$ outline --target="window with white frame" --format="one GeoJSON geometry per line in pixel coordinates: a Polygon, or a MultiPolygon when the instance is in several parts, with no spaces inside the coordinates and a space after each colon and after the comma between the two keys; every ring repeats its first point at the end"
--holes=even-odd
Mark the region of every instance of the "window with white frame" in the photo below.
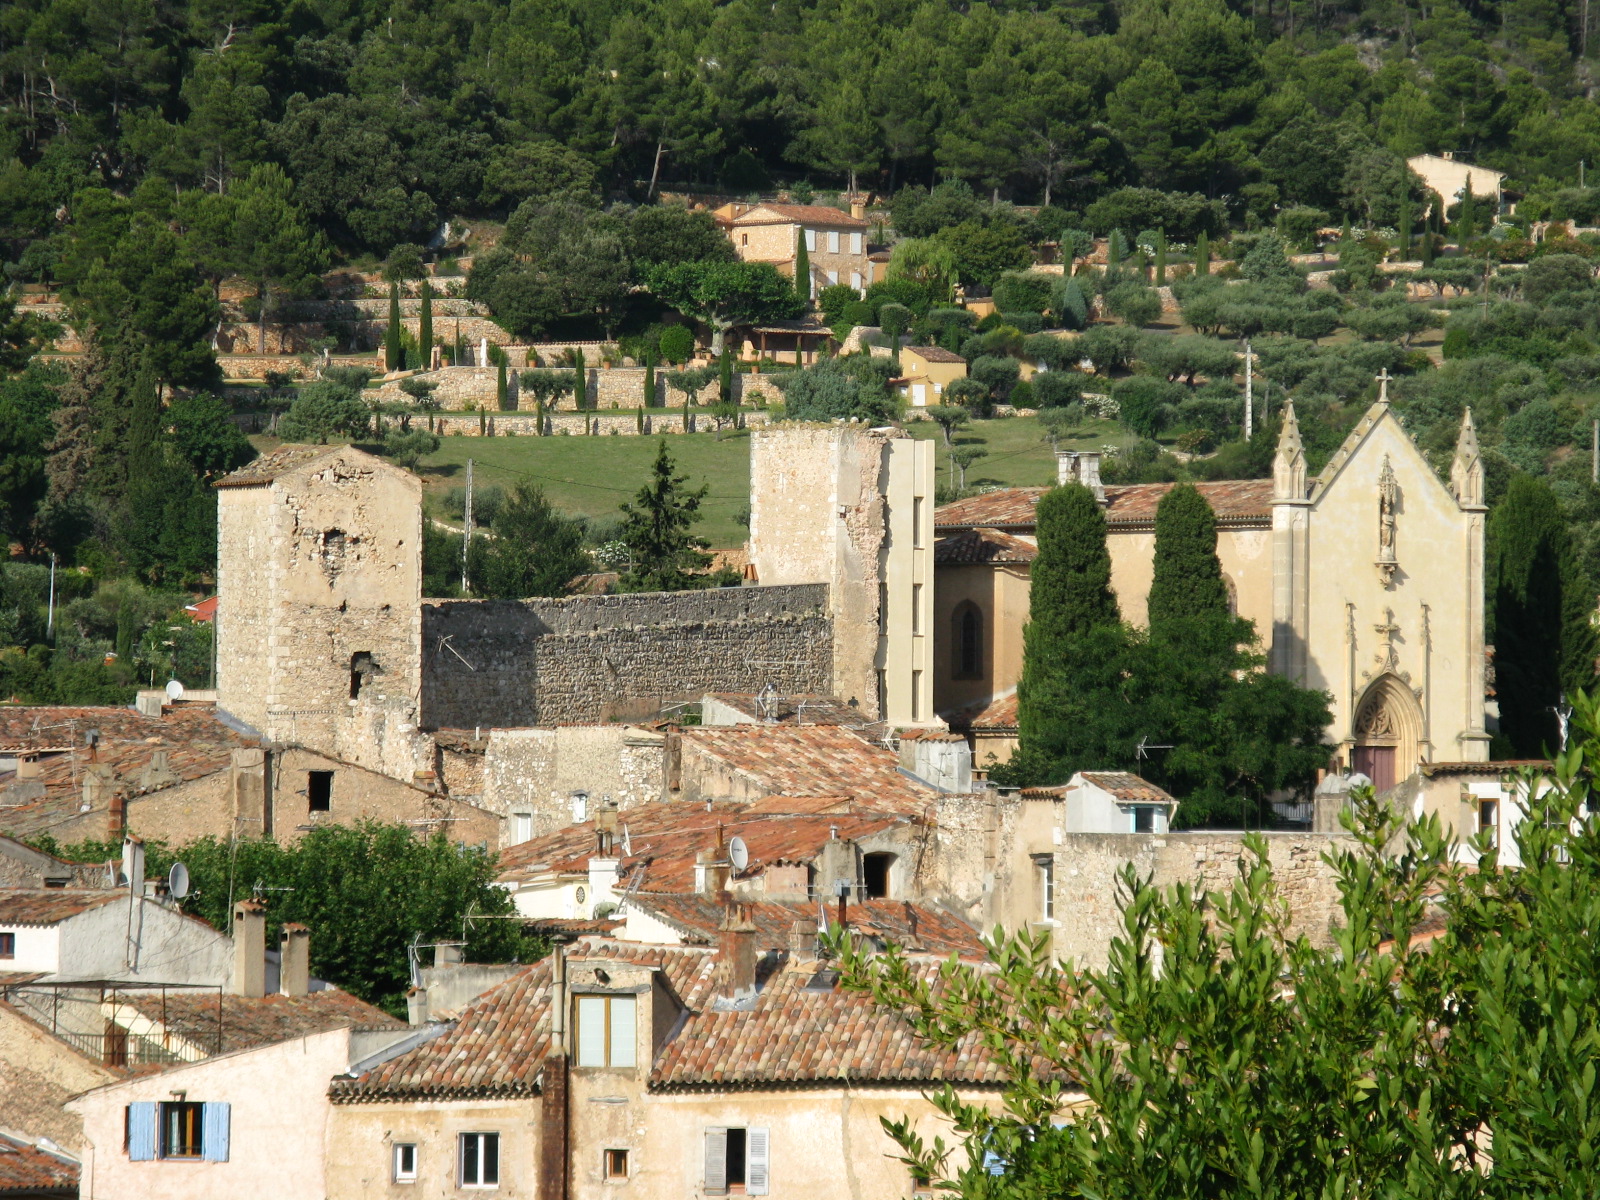
{"type": "Polygon", "coordinates": [[[827,244],[828,252],[835,254],[839,253],[840,245],[840,239],[838,231],[829,231],[827,235],[827,244]]]}
{"type": "Polygon", "coordinates": [[[1498,800],[1493,798],[1480,798],[1478,804],[1478,833],[1488,833],[1491,846],[1498,846],[1498,800]]]}
{"type": "Polygon", "coordinates": [[[859,232],[854,232],[850,234],[850,253],[854,255],[858,255],[862,253],[862,239],[863,235],[859,232]]]}
{"type": "Polygon", "coordinates": [[[1155,806],[1145,805],[1132,806],[1131,815],[1133,833],[1153,833],[1157,831],[1157,810],[1155,806]]]}
{"type": "Polygon", "coordinates": [[[395,1183],[412,1183],[418,1179],[417,1156],[417,1147],[415,1143],[395,1143],[392,1147],[392,1175],[395,1183]]]}
{"type": "Polygon", "coordinates": [[[1039,902],[1040,921],[1054,921],[1054,863],[1053,856],[1047,855],[1034,856],[1035,872],[1039,902]]]}
{"type": "Polygon", "coordinates": [[[577,1049],[576,1065],[580,1067],[632,1068],[636,1066],[636,1023],[637,1001],[634,995],[577,995],[574,1004],[574,1033],[577,1049]]]}
{"type": "Polygon", "coordinates": [[[519,812],[514,814],[513,829],[513,841],[516,845],[532,839],[532,814],[527,812],[519,812]]]}
{"type": "Polygon", "coordinates": [[[765,1127],[710,1127],[705,1131],[703,1192],[709,1195],[744,1194],[754,1196],[766,1196],[770,1189],[771,1151],[769,1130],[765,1127]]]}
{"type": "Polygon", "coordinates": [[[458,1135],[458,1174],[459,1186],[467,1188],[492,1188],[499,1186],[500,1134],[493,1132],[468,1132],[458,1135]]]}

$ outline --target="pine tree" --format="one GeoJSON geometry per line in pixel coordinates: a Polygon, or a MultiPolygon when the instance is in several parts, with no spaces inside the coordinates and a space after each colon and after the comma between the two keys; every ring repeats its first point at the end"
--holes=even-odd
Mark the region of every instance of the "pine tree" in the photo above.
{"type": "Polygon", "coordinates": [[[712,558],[703,552],[707,543],[691,534],[690,529],[702,516],[699,508],[708,488],[686,489],[687,477],[674,474],[675,468],[664,439],[659,443],[649,482],[637,492],[635,502],[621,505],[624,514],[619,538],[630,551],[632,566],[619,582],[619,590],[632,592],[681,590],[705,585],[712,577],[702,574],[712,558]]]}
{"type": "Polygon", "coordinates": [[[1210,249],[1208,233],[1202,231],[1198,236],[1195,253],[1195,275],[1210,275],[1210,249]]]}
{"type": "Polygon", "coordinates": [[[1544,480],[1518,473],[1491,516],[1488,528],[1487,582],[1501,732],[1509,752],[1517,757],[1538,757],[1559,747],[1559,732],[1554,711],[1564,694],[1593,687],[1596,635],[1589,623],[1590,604],[1565,519],[1555,493],[1544,480]]]}
{"type": "Polygon", "coordinates": [[[797,246],[795,264],[795,285],[798,298],[809,308],[811,297],[811,273],[808,250],[805,238],[805,230],[801,227],[797,232],[797,246]]]}
{"type": "Polygon", "coordinates": [[[1161,499],[1156,513],[1153,578],[1148,598],[1148,620],[1153,633],[1161,626],[1194,618],[1229,617],[1228,597],[1216,549],[1217,540],[1215,515],[1209,503],[1192,484],[1178,484],[1161,499]]]}
{"type": "Polygon", "coordinates": [[[405,365],[402,344],[401,308],[398,282],[391,282],[388,324],[385,333],[385,372],[392,372],[403,370],[405,365]]]}
{"type": "Polygon", "coordinates": [[[433,335],[433,321],[432,294],[430,281],[424,278],[421,284],[421,304],[418,343],[421,360],[418,367],[427,371],[432,365],[433,335]]]}

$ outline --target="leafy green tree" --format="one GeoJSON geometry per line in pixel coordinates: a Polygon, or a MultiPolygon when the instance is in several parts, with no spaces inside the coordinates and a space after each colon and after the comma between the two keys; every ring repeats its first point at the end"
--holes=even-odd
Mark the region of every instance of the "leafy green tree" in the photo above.
{"type": "Polygon", "coordinates": [[[360,437],[369,434],[371,421],[370,411],[357,388],[327,377],[302,386],[289,409],[278,422],[278,434],[286,441],[326,444],[330,438],[339,436],[360,437]]]}
{"type": "Polygon", "coordinates": [[[675,467],[664,440],[660,442],[649,480],[638,492],[633,502],[621,505],[623,517],[618,539],[629,549],[631,566],[619,582],[619,590],[632,592],[688,590],[703,586],[711,579],[704,573],[712,558],[704,552],[708,544],[691,533],[692,526],[701,519],[700,506],[708,488],[688,489],[686,476],[674,474],[675,467]]]}
{"type": "Polygon", "coordinates": [[[625,237],[628,256],[637,272],[645,272],[656,266],[686,262],[732,262],[737,258],[731,241],[707,212],[692,210],[681,204],[664,203],[637,207],[628,218],[625,237]]]}
{"type": "Polygon", "coordinates": [[[948,250],[953,260],[956,276],[960,281],[991,288],[1002,274],[1009,270],[1019,270],[1031,263],[1032,255],[1016,226],[970,222],[941,230],[934,239],[948,250]]]}
{"type": "Polygon", "coordinates": [[[741,325],[800,317],[805,308],[790,283],[768,263],[713,263],[699,262],[657,267],[648,274],[650,291],[663,303],[690,318],[707,324],[712,330],[712,356],[720,357],[727,331],[741,325]]]}
{"type": "Polygon", "coordinates": [[[684,325],[670,325],[660,334],[659,345],[662,356],[669,364],[680,365],[685,363],[694,355],[695,341],[692,330],[684,325]]]}
{"type": "Polygon", "coordinates": [[[971,415],[965,407],[941,405],[927,407],[924,411],[925,415],[939,426],[946,446],[951,447],[954,429],[967,424],[971,415]]]}
{"type": "Polygon", "coordinates": [[[162,416],[165,435],[173,447],[201,478],[213,480],[241,467],[256,457],[256,451],[233,419],[231,407],[224,400],[207,393],[174,396],[162,416]]]}
{"type": "Polygon", "coordinates": [[[1536,758],[1559,748],[1556,708],[1578,689],[1592,687],[1597,637],[1588,617],[1593,605],[1576,561],[1566,521],[1548,482],[1518,473],[1491,515],[1488,528],[1487,583],[1495,658],[1496,689],[1500,705],[1500,734],[1510,757],[1536,758]]]}
{"type": "Polygon", "coordinates": [[[496,514],[491,526],[493,537],[474,539],[468,566],[468,582],[474,594],[493,599],[519,599],[535,596],[558,596],[566,594],[574,578],[593,569],[593,564],[583,545],[582,525],[557,513],[538,486],[521,482],[496,514]]]}

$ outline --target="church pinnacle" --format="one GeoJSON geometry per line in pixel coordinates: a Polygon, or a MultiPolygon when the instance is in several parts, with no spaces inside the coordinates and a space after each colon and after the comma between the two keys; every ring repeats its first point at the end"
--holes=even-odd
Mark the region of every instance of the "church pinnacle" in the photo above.
{"type": "Polygon", "coordinates": [[[1306,498],[1307,476],[1305,454],[1292,399],[1286,399],[1282,412],[1282,425],[1273,463],[1274,501],[1288,500],[1301,501],[1306,498]]]}
{"type": "Polygon", "coordinates": [[[1470,406],[1464,412],[1450,472],[1451,490],[1461,508],[1480,508],[1484,506],[1484,472],[1475,427],[1470,406]]]}

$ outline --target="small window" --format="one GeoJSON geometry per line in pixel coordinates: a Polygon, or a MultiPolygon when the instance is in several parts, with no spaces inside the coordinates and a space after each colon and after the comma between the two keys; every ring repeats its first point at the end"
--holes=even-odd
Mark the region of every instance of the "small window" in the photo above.
{"type": "Polygon", "coordinates": [[[1054,921],[1054,858],[1045,854],[1034,858],[1036,879],[1039,897],[1039,911],[1041,921],[1054,921]]]}
{"type": "Polygon", "coordinates": [[[632,1068],[636,1066],[636,998],[631,995],[578,995],[575,1001],[575,1035],[577,1047],[576,1066],[583,1067],[632,1068]]]}
{"type": "Polygon", "coordinates": [[[891,898],[891,872],[896,856],[890,853],[878,852],[865,855],[863,861],[863,880],[866,897],[870,899],[884,899],[891,898]]]}
{"type": "Polygon", "coordinates": [[[193,1102],[170,1102],[160,1104],[159,1152],[162,1158],[200,1158],[202,1153],[202,1104],[193,1102]]]}
{"type": "Polygon", "coordinates": [[[706,1130],[704,1157],[704,1193],[723,1195],[733,1194],[767,1195],[770,1189],[770,1131],[764,1127],[736,1128],[715,1127],[706,1130]]]}
{"type": "Polygon", "coordinates": [[[587,820],[588,794],[582,791],[571,793],[571,810],[573,823],[581,823],[587,820]]]}
{"type": "Polygon", "coordinates": [[[1480,799],[1478,806],[1478,833],[1489,833],[1491,845],[1498,845],[1498,801],[1494,799],[1480,799]]]}
{"type": "Polygon", "coordinates": [[[1132,831],[1136,833],[1156,833],[1156,809],[1152,806],[1133,806],[1132,813],[1132,831]]]}
{"type": "Polygon", "coordinates": [[[953,615],[953,634],[954,650],[951,676],[956,679],[978,679],[982,677],[983,665],[983,616],[977,606],[969,600],[958,605],[953,615]]]}
{"type": "Polygon", "coordinates": [[[914,636],[919,636],[923,633],[922,610],[923,585],[915,582],[912,586],[912,608],[911,631],[914,636]]]}
{"type": "Polygon", "coordinates": [[[0,932],[0,959],[13,959],[15,955],[15,942],[16,936],[14,932],[0,932]]]}
{"type": "Polygon", "coordinates": [[[459,1135],[459,1181],[461,1187],[493,1188],[499,1185],[499,1133],[472,1132],[459,1135]]]}
{"type": "Polygon", "coordinates": [[[912,543],[915,548],[921,548],[924,543],[924,505],[925,501],[923,497],[914,497],[912,504],[912,518],[913,530],[912,543]]]}
{"type": "Polygon", "coordinates": [[[519,844],[532,839],[532,813],[514,813],[513,824],[513,844],[519,844]]]}
{"type": "Polygon", "coordinates": [[[741,234],[741,245],[747,247],[749,244],[749,237],[748,233],[741,234]]]}
{"type": "Polygon", "coordinates": [[[393,1180],[398,1183],[407,1183],[414,1182],[418,1179],[417,1162],[417,1146],[413,1143],[395,1143],[393,1147],[393,1180]]]}
{"type": "Polygon", "coordinates": [[[604,1153],[604,1176],[606,1180],[626,1180],[629,1176],[629,1151],[625,1149],[606,1149],[604,1153]]]}
{"type": "Polygon", "coordinates": [[[308,772],[308,782],[307,786],[308,806],[310,812],[327,812],[331,810],[331,792],[334,772],[323,770],[313,770],[308,772]]]}

